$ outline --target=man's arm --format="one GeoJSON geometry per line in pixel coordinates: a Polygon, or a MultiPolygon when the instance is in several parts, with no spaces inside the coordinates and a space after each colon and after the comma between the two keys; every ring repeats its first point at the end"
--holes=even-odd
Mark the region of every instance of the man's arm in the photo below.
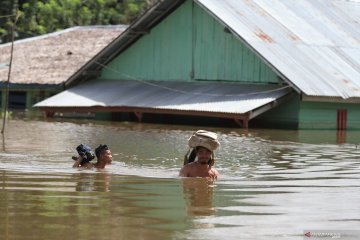
{"type": "Polygon", "coordinates": [[[215,180],[217,180],[217,179],[220,175],[218,171],[214,168],[212,168],[211,171],[212,171],[211,178],[215,180]]]}
{"type": "Polygon", "coordinates": [[[75,161],[73,165],[73,169],[74,168],[80,167],[81,162],[83,159],[82,155],[81,157],[80,155],[75,161]]]}
{"type": "Polygon", "coordinates": [[[188,177],[189,173],[189,169],[188,165],[184,165],[181,169],[179,175],[181,177],[188,177]]]}

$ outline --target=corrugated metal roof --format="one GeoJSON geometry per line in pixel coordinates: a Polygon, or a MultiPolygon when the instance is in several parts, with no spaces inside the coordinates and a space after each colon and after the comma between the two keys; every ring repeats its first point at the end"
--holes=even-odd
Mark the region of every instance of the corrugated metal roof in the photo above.
{"type": "Polygon", "coordinates": [[[193,0],[229,28],[231,32],[244,42],[251,48],[288,82],[300,91],[310,96],[340,97],[345,99],[353,97],[360,97],[360,1],[351,0],[232,0],[193,0]]]}
{"type": "Polygon", "coordinates": [[[133,81],[93,81],[85,83],[69,89],[34,105],[35,107],[46,108],[70,108],[113,107],[138,108],[157,109],[183,111],[194,111],[220,113],[243,114],[268,104],[290,93],[291,89],[288,87],[273,85],[244,85],[229,83],[208,83],[202,82],[198,83],[170,82],[151,82],[133,81]]]}

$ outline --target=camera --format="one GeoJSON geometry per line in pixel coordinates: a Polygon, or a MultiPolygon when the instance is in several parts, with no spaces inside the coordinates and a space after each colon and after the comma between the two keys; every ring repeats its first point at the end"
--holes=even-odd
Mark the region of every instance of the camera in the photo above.
{"type": "MultiPolygon", "coordinates": [[[[76,147],[76,150],[79,155],[80,156],[84,159],[81,161],[81,165],[94,159],[95,157],[95,156],[92,150],[89,146],[82,144],[80,144],[80,145],[76,147]]],[[[75,160],[78,158],[73,156],[72,159],[75,160]]]]}

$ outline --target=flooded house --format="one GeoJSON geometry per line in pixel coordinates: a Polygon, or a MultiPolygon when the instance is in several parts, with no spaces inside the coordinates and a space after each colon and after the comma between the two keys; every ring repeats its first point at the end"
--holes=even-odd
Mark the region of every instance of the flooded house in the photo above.
{"type": "MultiPolygon", "coordinates": [[[[8,79],[11,51],[11,43],[0,44],[0,83],[1,95],[0,99],[3,108],[6,101],[6,92],[9,86],[9,110],[30,110],[34,104],[66,89],[66,83],[69,78],[81,69],[82,66],[92,58],[106,46],[126,28],[126,26],[89,26],[85,27],[75,27],[52,33],[15,41],[14,44],[13,57],[11,69],[11,77],[8,86],[8,79]]],[[[81,74],[97,74],[88,71],[81,74]]]]}
{"type": "Polygon", "coordinates": [[[360,5],[359,1],[319,0],[221,0],[164,0],[157,3],[140,16],[121,34],[98,54],[83,65],[66,81],[68,88],[64,91],[34,105],[50,115],[60,112],[94,112],[98,117],[115,120],[133,118],[139,121],[147,121],[151,119],[167,119],[175,123],[186,116],[200,118],[204,123],[212,120],[235,123],[242,127],[262,127],[304,129],[328,129],[347,130],[360,129],[360,5]]]}

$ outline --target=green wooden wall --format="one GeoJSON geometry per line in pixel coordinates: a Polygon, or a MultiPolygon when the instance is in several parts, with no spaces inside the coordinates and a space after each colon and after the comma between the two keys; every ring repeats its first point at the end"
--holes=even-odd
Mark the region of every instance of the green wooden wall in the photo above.
{"type": "Polygon", "coordinates": [[[300,106],[299,115],[299,129],[324,129],[337,130],[337,109],[347,109],[347,130],[360,130],[360,104],[344,103],[337,103],[315,102],[301,102],[300,106]]]}
{"type": "Polygon", "coordinates": [[[224,26],[220,24],[218,20],[214,18],[196,4],[194,6],[194,21],[193,25],[194,47],[194,71],[196,79],[207,80],[225,80],[242,82],[247,83],[278,83],[277,75],[258,57],[236,37],[232,34],[225,30],[224,26]]]}
{"type": "Polygon", "coordinates": [[[296,94],[292,98],[276,107],[266,112],[252,120],[250,120],[250,127],[253,125],[262,127],[271,128],[292,129],[296,129],[298,128],[300,100],[300,96],[296,94]]]}
{"type": "Polygon", "coordinates": [[[108,64],[107,68],[103,69],[101,79],[126,80],[138,79],[143,80],[185,81],[200,80],[235,81],[249,83],[274,83],[278,82],[277,75],[266,65],[239,40],[233,35],[224,31],[224,26],[196,4],[188,0],[159,24],[151,29],[150,33],[144,36],[123,52],[108,64]]]}
{"type": "Polygon", "coordinates": [[[337,109],[347,109],[347,130],[360,130],[360,105],[353,103],[343,103],[321,102],[305,102],[300,100],[300,96],[296,95],[290,100],[250,121],[250,126],[258,126],[272,128],[283,128],[305,130],[337,130],[337,109]]]}
{"type": "Polygon", "coordinates": [[[187,2],[179,7],[176,11],[171,14],[159,24],[153,28],[149,34],[145,35],[136,42],[129,48],[123,52],[106,67],[102,72],[102,78],[106,79],[123,80],[130,80],[134,79],[147,80],[190,80],[191,70],[191,42],[191,32],[192,20],[191,3],[187,2]]]}

